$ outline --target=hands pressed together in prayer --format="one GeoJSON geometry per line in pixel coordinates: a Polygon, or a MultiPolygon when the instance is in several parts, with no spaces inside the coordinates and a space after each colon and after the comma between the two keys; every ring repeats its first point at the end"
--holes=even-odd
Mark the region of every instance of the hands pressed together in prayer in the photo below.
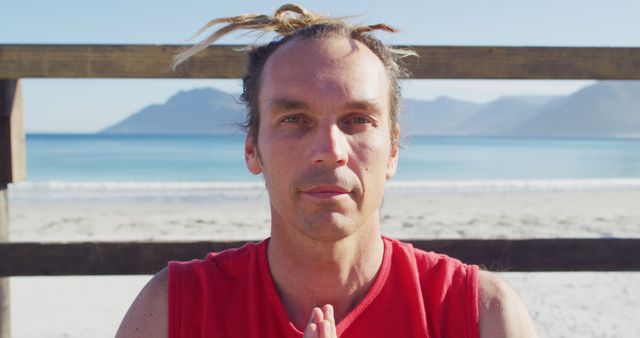
{"type": "Polygon", "coordinates": [[[333,306],[328,303],[320,308],[316,307],[312,310],[310,318],[304,332],[303,338],[337,338],[333,306]]]}

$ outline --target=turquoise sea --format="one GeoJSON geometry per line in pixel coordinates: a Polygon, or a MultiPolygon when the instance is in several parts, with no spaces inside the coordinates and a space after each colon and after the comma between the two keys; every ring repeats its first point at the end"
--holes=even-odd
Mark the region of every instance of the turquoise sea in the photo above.
{"type": "MultiPolygon", "coordinates": [[[[245,167],[243,153],[244,138],[240,136],[147,136],[35,134],[27,134],[27,160],[28,182],[259,182],[261,178],[250,175],[245,167]]],[[[456,137],[409,137],[404,140],[400,155],[399,169],[394,181],[404,182],[437,181],[497,180],[618,179],[640,179],[640,139],[535,139],[456,137]]]]}

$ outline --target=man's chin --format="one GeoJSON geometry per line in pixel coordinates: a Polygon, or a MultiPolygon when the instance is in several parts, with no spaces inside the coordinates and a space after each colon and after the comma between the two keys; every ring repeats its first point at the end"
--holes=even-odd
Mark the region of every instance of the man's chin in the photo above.
{"type": "Polygon", "coordinates": [[[304,227],[303,231],[310,237],[316,240],[324,242],[335,242],[350,236],[356,231],[358,227],[356,223],[354,223],[353,219],[348,217],[343,214],[335,212],[331,212],[329,213],[315,214],[309,217],[305,218],[304,227]]]}

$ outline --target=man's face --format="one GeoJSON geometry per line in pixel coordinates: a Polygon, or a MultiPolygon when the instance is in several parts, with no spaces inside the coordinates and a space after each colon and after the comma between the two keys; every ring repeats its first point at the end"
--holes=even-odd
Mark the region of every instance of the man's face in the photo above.
{"type": "Polygon", "coordinates": [[[324,241],[334,241],[348,236],[361,229],[378,225],[378,210],[382,202],[385,180],[394,176],[397,163],[397,146],[391,142],[391,132],[397,133],[397,126],[389,126],[389,80],[381,61],[362,43],[345,38],[328,38],[324,39],[295,39],[284,44],[267,60],[262,73],[259,101],[260,120],[258,141],[254,143],[248,138],[246,145],[246,159],[249,170],[254,174],[263,173],[271,204],[272,232],[285,230],[289,234],[301,235],[324,241]]]}

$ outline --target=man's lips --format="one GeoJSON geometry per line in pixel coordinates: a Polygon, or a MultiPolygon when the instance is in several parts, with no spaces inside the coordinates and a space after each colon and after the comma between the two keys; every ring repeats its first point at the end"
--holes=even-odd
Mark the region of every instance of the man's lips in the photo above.
{"type": "Polygon", "coordinates": [[[308,196],[320,198],[329,198],[338,197],[344,195],[348,195],[351,191],[345,188],[338,186],[317,186],[310,188],[301,190],[301,194],[302,193],[308,196]]]}

